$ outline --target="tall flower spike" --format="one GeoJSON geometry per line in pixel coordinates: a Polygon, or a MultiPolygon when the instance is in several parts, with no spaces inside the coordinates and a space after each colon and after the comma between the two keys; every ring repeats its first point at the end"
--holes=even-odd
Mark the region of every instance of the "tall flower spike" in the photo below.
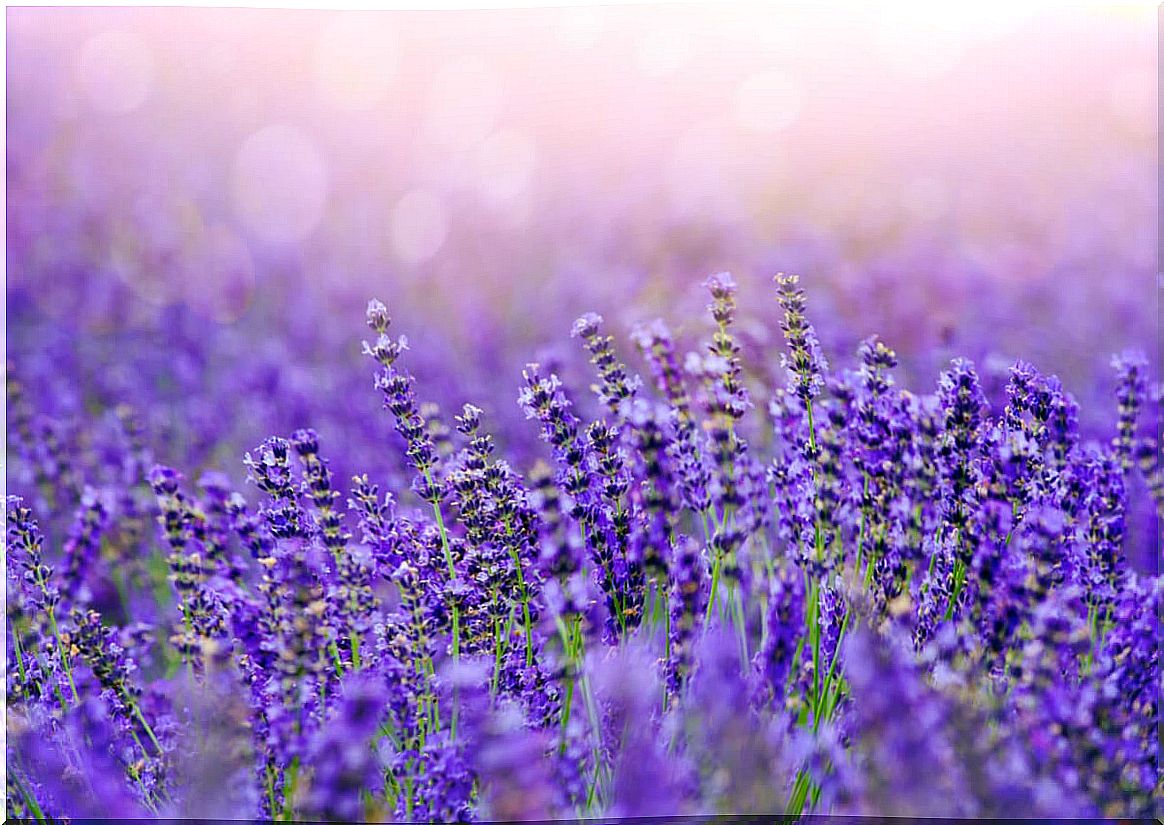
{"type": "Polygon", "coordinates": [[[684,429],[691,423],[690,400],[682,372],[675,353],[675,345],[670,331],[662,320],[656,320],[648,324],[636,326],[632,333],[632,339],[650,365],[657,389],[663,394],[669,404],[675,412],[680,429],[684,429]]]}
{"type": "Polygon", "coordinates": [[[782,712],[788,678],[799,641],[804,628],[805,590],[803,577],[798,569],[789,564],[781,564],[769,584],[768,605],[764,643],[755,658],[755,664],[763,679],[762,692],[765,702],[772,701],[772,709],[777,713],[782,712]]]}
{"type": "Polygon", "coordinates": [[[737,432],[737,424],[750,405],[747,389],[743,386],[739,349],[730,328],[735,316],[737,287],[729,272],[720,272],[703,282],[713,299],[709,307],[717,326],[708,353],[702,360],[689,355],[692,370],[703,378],[704,404],[708,417],[705,425],[709,455],[718,470],[710,489],[711,514],[716,522],[709,542],[713,557],[712,589],[709,599],[715,604],[724,604],[736,613],[733,620],[744,644],[742,594],[737,587],[746,569],[739,563],[738,553],[747,538],[746,528],[754,519],[741,516],[748,502],[744,494],[748,473],[752,469],[746,441],[737,432]],[[725,578],[726,598],[721,602],[718,588],[721,575],[725,578]]]}
{"type": "Polygon", "coordinates": [[[940,454],[943,460],[943,475],[947,490],[944,508],[945,519],[951,528],[958,529],[964,526],[968,515],[973,509],[978,472],[976,464],[981,446],[979,440],[986,410],[986,401],[972,363],[966,359],[958,358],[953,361],[949,369],[940,375],[937,396],[941,407],[944,424],[940,440],[940,454]]]}
{"type": "Polygon", "coordinates": [[[1118,405],[1118,427],[1117,434],[1113,441],[1114,448],[1121,465],[1126,473],[1131,467],[1138,413],[1147,390],[1147,360],[1141,352],[1128,350],[1112,358],[1112,367],[1116,370],[1118,381],[1117,395],[1118,405]]]}
{"type": "Polygon", "coordinates": [[[71,617],[76,629],[71,639],[78,655],[88,664],[101,687],[107,692],[111,713],[125,730],[129,731],[141,750],[139,758],[156,759],[164,756],[163,748],[141,710],[140,705],[142,690],[133,682],[132,675],[137,669],[136,663],[119,644],[116,631],[104,625],[97,611],[77,609],[71,617]]]}
{"type": "Polygon", "coordinates": [[[150,470],[150,481],[158,500],[161,514],[158,518],[171,549],[167,559],[171,572],[168,577],[175,587],[183,619],[171,638],[184,658],[189,658],[201,669],[203,655],[222,658],[229,650],[226,643],[229,636],[226,606],[220,594],[209,582],[215,571],[208,562],[205,543],[195,535],[193,528],[197,519],[205,517],[194,511],[179,487],[180,475],[172,469],[159,465],[150,470]]]}
{"type": "Polygon", "coordinates": [[[692,416],[690,395],[686,386],[684,374],[678,362],[671,332],[661,319],[636,327],[632,333],[632,338],[651,368],[656,386],[664,396],[671,410],[675,428],[675,436],[668,448],[676,468],[684,505],[696,513],[703,513],[710,505],[709,491],[710,473],[704,465],[697,440],[696,424],[692,416]]]}
{"type": "Polygon", "coordinates": [[[606,405],[615,416],[619,415],[621,402],[634,396],[642,382],[637,376],[628,376],[626,365],[618,361],[614,348],[614,339],[610,334],[602,334],[603,317],[592,312],[582,316],[575,321],[571,333],[573,337],[581,337],[591,356],[591,362],[598,371],[600,383],[592,388],[600,401],[606,405]]]}
{"type": "MultiPolygon", "coordinates": [[[[520,391],[519,402],[528,417],[538,420],[542,426],[542,438],[552,446],[557,465],[554,478],[564,496],[563,503],[570,502],[569,515],[585,529],[588,548],[597,568],[598,579],[604,591],[612,617],[618,617],[618,606],[614,603],[620,593],[612,565],[613,548],[610,538],[613,533],[600,499],[602,479],[594,467],[595,459],[592,444],[579,433],[580,422],[574,414],[556,375],[542,377],[538,364],[530,364],[523,372],[526,386],[520,391]]],[[[564,547],[558,558],[562,562],[573,555],[564,547]]]]}
{"type": "Polygon", "coordinates": [[[730,273],[722,272],[708,277],[703,286],[708,289],[713,299],[709,307],[717,326],[709,349],[712,354],[722,360],[722,370],[713,371],[721,385],[714,394],[714,413],[727,417],[733,422],[738,421],[750,406],[747,389],[743,386],[739,346],[729,328],[735,319],[737,286],[730,273]]]}
{"type": "Polygon", "coordinates": [[[635,486],[633,498],[641,502],[644,522],[631,537],[642,549],[635,554],[640,558],[649,577],[665,576],[671,538],[678,515],[680,504],[671,450],[672,434],[665,417],[665,407],[640,399],[627,402],[623,414],[631,425],[629,435],[637,458],[639,480],[635,486]]]}
{"type": "Polygon", "coordinates": [[[86,579],[100,552],[102,536],[109,523],[108,513],[100,495],[91,487],[86,485],[83,490],[79,509],[64,546],[66,565],[63,578],[67,591],[65,596],[72,601],[86,601],[89,596],[86,579]]]}
{"type": "Polygon", "coordinates": [[[341,494],[333,488],[327,462],[319,456],[319,437],[313,429],[299,429],[292,434],[291,443],[304,466],[302,492],[314,503],[318,516],[318,530],[323,543],[333,555],[338,555],[350,537],[343,529],[342,514],[335,505],[341,494]]]}
{"type": "Polygon", "coordinates": [[[396,361],[407,348],[407,340],[403,335],[394,342],[386,333],[391,320],[384,305],[376,300],[371,300],[367,309],[367,324],[377,335],[376,342],[363,344],[364,353],[375,359],[382,367],[375,377],[375,387],[383,393],[385,407],[394,415],[397,431],[406,443],[406,458],[418,474],[414,482],[414,489],[420,498],[438,508],[442,497],[441,487],[433,478],[438,460],[437,450],[430,430],[421,414],[413,386],[414,378],[409,372],[396,366],[396,361]]]}
{"type": "Polygon", "coordinates": [[[698,622],[703,613],[707,598],[706,587],[706,573],[698,542],[683,536],[677,543],[675,553],[671,563],[670,629],[666,670],[667,688],[672,695],[677,696],[692,665],[694,647],[698,622]]]}
{"type": "Polygon", "coordinates": [[[780,273],[775,278],[778,288],[778,301],[785,314],[781,324],[788,347],[788,357],[784,362],[790,378],[789,391],[795,394],[806,404],[818,395],[823,387],[823,377],[828,368],[813,325],[808,322],[805,312],[806,300],[804,292],[799,288],[799,276],[780,273]]]}
{"type": "Polygon", "coordinates": [[[299,502],[299,493],[292,476],[289,456],[291,447],[287,439],[272,437],[264,441],[256,448],[254,457],[249,451],[244,458],[244,464],[248,469],[248,480],[273,499],[270,505],[262,508],[262,513],[273,536],[280,538],[302,537],[306,535],[306,517],[299,502]]]}
{"type": "Polygon", "coordinates": [[[39,525],[30,508],[24,506],[23,499],[17,496],[8,496],[6,500],[7,520],[6,535],[7,569],[10,577],[18,586],[26,602],[26,609],[53,611],[60,601],[60,592],[54,580],[52,568],[44,564],[43,553],[43,538],[39,525]]]}

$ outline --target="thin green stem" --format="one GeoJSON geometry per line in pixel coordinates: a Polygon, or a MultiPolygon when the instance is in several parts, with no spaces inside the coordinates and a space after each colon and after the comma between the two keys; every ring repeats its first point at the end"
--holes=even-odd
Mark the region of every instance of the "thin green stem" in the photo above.
{"type": "Polygon", "coordinates": [[[353,668],[357,670],[361,669],[360,646],[360,641],[358,633],[353,629],[350,633],[349,638],[353,668]]]}
{"type": "MultiPolygon", "coordinates": [[[[532,620],[529,604],[529,593],[524,577],[521,561],[516,549],[510,545],[509,552],[514,564],[522,599],[523,617],[526,640],[526,667],[532,666],[533,658],[532,620]]],[[[507,522],[507,531],[511,530],[507,522]]]]}
{"type": "Polygon", "coordinates": [[[830,701],[834,675],[839,659],[841,649],[850,619],[850,612],[846,611],[842,623],[829,668],[825,678],[822,693],[818,700],[814,713],[813,730],[814,734],[818,731],[822,720],[827,716],[831,716],[831,710],[835,703],[830,707],[830,701]]]}
{"type": "Polygon", "coordinates": [[[705,614],[705,622],[709,622],[711,617],[716,600],[718,589],[721,565],[722,561],[720,554],[716,553],[713,559],[711,575],[710,593],[705,614]]]}
{"type": "Polygon", "coordinates": [[[741,649],[741,662],[746,672],[749,660],[746,620],[743,603],[743,593],[733,585],[729,589],[728,598],[741,649]]]}
{"type": "Polygon", "coordinates": [[[786,815],[794,817],[798,817],[803,813],[811,782],[807,770],[801,769],[798,773],[790,799],[786,807],[786,815]]]}
{"type": "MultiPolygon", "coordinates": [[[[450,586],[456,579],[456,571],[449,540],[448,533],[440,506],[439,501],[432,501],[431,503],[439,533],[443,552],[448,569],[450,586]]],[[[450,606],[452,622],[452,652],[454,663],[459,662],[460,654],[460,611],[454,595],[450,593],[450,606]]],[[[450,738],[455,742],[456,734],[458,713],[457,692],[454,687],[454,701],[450,723],[450,738]]],[[[426,468],[422,473],[429,489],[434,488],[430,470],[426,468]]]]}
{"type": "Polygon", "coordinates": [[[965,566],[961,559],[955,559],[952,573],[953,583],[945,614],[945,620],[948,621],[952,618],[959,598],[962,592],[964,586],[966,570],[965,566]]]}
{"type": "Polygon", "coordinates": [[[123,696],[123,700],[127,700],[126,703],[140,724],[154,746],[158,756],[162,756],[163,750],[157,738],[145,718],[136,702],[129,697],[123,696]]]}
{"type": "Polygon", "coordinates": [[[13,779],[27,806],[33,814],[34,818],[39,822],[43,823],[48,820],[31,790],[22,782],[18,774],[14,772],[13,779]]]}
{"type": "MultiPolygon", "coordinates": [[[[79,702],[79,695],[73,679],[69,657],[61,636],[53,607],[47,605],[46,610],[52,632],[57,644],[58,655],[65,672],[73,697],[73,703],[79,702]]],[[[38,567],[37,581],[43,593],[48,597],[47,583],[41,575],[38,567]]]]}
{"type": "Polygon", "coordinates": [[[283,821],[294,821],[294,794],[298,779],[299,759],[295,757],[286,771],[283,796],[284,805],[282,814],[280,818],[283,821]]]}
{"type": "Polygon", "coordinates": [[[17,661],[19,671],[22,685],[27,685],[27,675],[24,663],[24,656],[22,644],[20,640],[20,632],[16,625],[12,623],[11,628],[11,634],[13,638],[17,661]]]}
{"type": "Polygon", "coordinates": [[[277,816],[275,790],[275,767],[271,764],[266,765],[266,774],[269,810],[272,817],[277,816]]]}
{"type": "Polygon", "coordinates": [[[499,616],[495,621],[495,658],[493,676],[491,683],[491,695],[497,696],[499,680],[503,655],[503,650],[512,629],[512,608],[506,620],[504,634],[501,634],[501,622],[499,616]]]}

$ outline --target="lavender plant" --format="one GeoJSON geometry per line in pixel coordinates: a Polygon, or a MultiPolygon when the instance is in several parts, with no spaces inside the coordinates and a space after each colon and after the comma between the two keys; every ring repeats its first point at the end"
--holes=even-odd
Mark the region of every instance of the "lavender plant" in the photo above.
{"type": "Polygon", "coordinates": [[[1136,563],[1152,533],[1129,527],[1159,489],[1159,394],[1149,390],[1150,362],[1132,351],[1118,356],[1103,436],[1080,432],[1080,406],[1058,379],[1018,360],[996,404],[970,360],[953,359],[930,392],[909,391],[896,376],[898,354],[877,336],[827,360],[798,278],[780,275],[774,289],[785,347],[768,346],[754,363],[738,318],[740,286],[725,272],[710,277],[709,334],[686,359],[661,320],[632,332],[646,379],[627,363],[600,315],[584,314],[573,327],[594,368],[593,399],[569,391],[562,362],[527,365],[515,396],[541,451],[505,450],[520,439],[463,398],[422,399],[405,337],[391,337],[385,304],[367,305],[374,388],[390,415],[380,422],[380,457],[345,484],[332,468],[332,440],[305,426],[267,438],[244,456],[246,491],[194,458],[180,471],[151,461],[160,438],[124,405],[93,426],[83,405],[48,411],[9,367],[10,496],[6,499],[8,816],[24,818],[182,816],[209,810],[207,782],[230,790],[241,815],[272,820],[452,821],[697,814],[803,814],[1147,817],[1158,799],[1160,579],[1136,563]]]}

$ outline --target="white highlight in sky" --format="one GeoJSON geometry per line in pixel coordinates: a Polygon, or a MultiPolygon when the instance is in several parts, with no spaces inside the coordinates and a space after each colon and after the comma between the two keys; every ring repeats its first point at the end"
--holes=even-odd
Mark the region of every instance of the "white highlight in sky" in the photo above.
{"type": "Polygon", "coordinates": [[[399,45],[388,15],[384,13],[338,13],[321,33],[314,56],[314,73],[317,88],[322,98],[341,109],[360,110],[372,108],[384,100],[392,85],[396,73],[399,45]]]}
{"type": "Polygon", "coordinates": [[[561,42],[569,47],[580,50],[588,49],[596,44],[603,32],[604,26],[604,16],[602,8],[592,5],[578,5],[562,9],[558,22],[557,37],[561,42]]]}
{"type": "Polygon", "coordinates": [[[684,27],[672,25],[652,28],[646,32],[638,54],[638,62],[641,70],[649,76],[662,77],[673,73],[684,66],[692,56],[693,44],[691,32],[684,27]]]}
{"type": "Polygon", "coordinates": [[[800,113],[802,95],[798,83],[784,72],[778,69],[768,69],[747,77],[739,86],[735,100],[736,116],[741,126],[751,131],[763,133],[775,133],[793,125],[800,113]]]}

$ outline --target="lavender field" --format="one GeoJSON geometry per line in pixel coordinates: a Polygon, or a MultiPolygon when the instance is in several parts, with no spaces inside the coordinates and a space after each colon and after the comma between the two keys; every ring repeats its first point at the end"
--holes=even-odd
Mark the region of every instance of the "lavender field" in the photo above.
{"type": "Polygon", "coordinates": [[[995,12],[901,3],[866,9],[687,4],[377,13],[224,9],[8,9],[7,20],[6,817],[27,820],[160,818],[396,822],[560,820],[732,815],[1096,819],[1155,817],[1164,791],[1159,772],[1160,514],[1164,514],[1157,255],[1157,21],[1151,6],[1020,4],[995,12]]]}

